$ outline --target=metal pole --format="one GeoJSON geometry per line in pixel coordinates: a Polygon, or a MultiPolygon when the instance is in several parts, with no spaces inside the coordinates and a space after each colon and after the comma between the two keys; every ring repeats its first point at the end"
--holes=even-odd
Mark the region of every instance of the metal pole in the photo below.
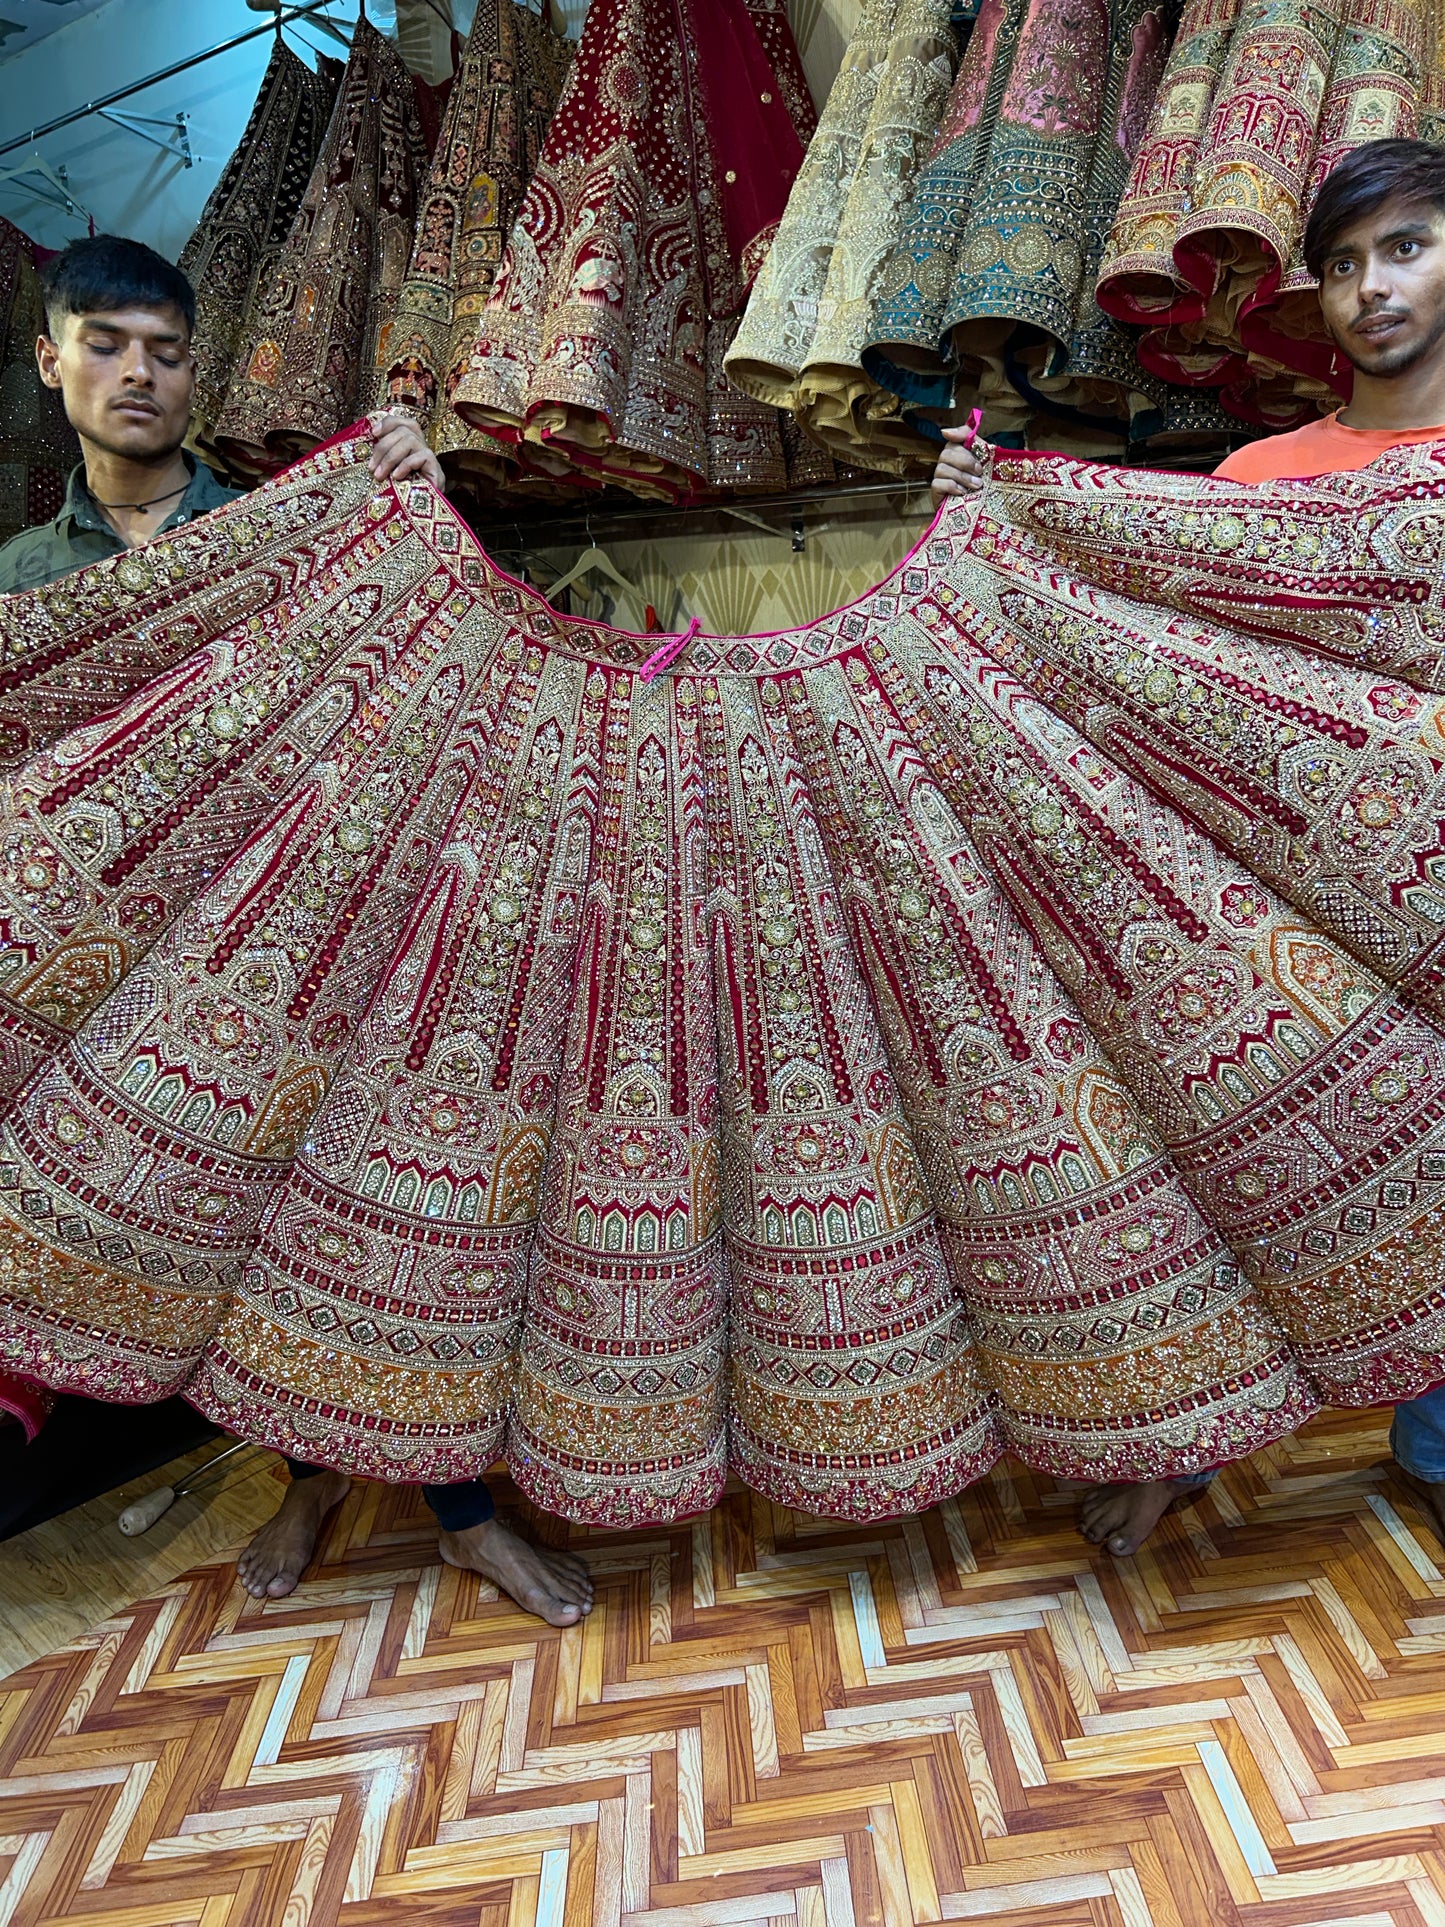
{"type": "MultiPolygon", "coordinates": [[[[824,485],[770,496],[744,495],[674,507],[655,507],[650,504],[628,504],[614,508],[595,507],[581,514],[540,521],[528,532],[531,547],[563,546],[575,534],[591,535],[595,527],[617,528],[635,525],[645,534],[701,517],[745,510],[750,516],[762,511],[792,510],[809,506],[846,508],[853,503],[925,492],[930,488],[927,475],[915,479],[861,484],[824,485]]],[[[527,525],[513,518],[504,522],[485,522],[479,517],[469,526],[484,546],[510,531],[521,532],[527,525]]],[[[786,539],[793,533],[786,526],[775,533],[786,539]]]]}
{"type": "Polygon", "coordinates": [[[332,0],[305,0],[287,10],[279,11],[275,18],[218,45],[73,110],[0,145],[0,156],[34,144],[51,133],[110,107],[156,84],[174,77],[212,58],[324,9],[332,0]]]}

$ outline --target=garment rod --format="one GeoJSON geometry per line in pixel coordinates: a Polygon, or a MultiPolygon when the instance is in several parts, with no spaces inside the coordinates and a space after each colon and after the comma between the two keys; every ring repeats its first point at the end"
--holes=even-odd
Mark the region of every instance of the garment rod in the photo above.
{"type": "Polygon", "coordinates": [[[823,504],[845,506],[854,501],[894,497],[929,490],[927,476],[913,480],[870,484],[850,484],[770,495],[739,495],[673,508],[659,509],[647,504],[577,511],[561,519],[541,521],[532,527],[519,518],[472,523],[472,531],[485,547],[509,535],[524,536],[529,546],[543,547],[565,544],[573,535],[616,525],[636,525],[643,531],[677,522],[744,509],[750,514],[771,510],[785,510],[823,504]]]}
{"type": "Polygon", "coordinates": [[[0,156],[34,144],[51,133],[110,107],[154,85],[177,76],[209,59],[238,47],[262,35],[272,33],[294,21],[322,11],[333,0],[302,0],[298,4],[246,32],[75,109],[0,145],[0,156]]]}
{"type": "MultiPolygon", "coordinates": [[[[566,545],[578,537],[589,539],[595,532],[636,528],[639,537],[699,518],[743,510],[749,515],[822,505],[845,508],[854,503],[913,495],[930,489],[930,478],[926,474],[915,479],[825,486],[773,495],[733,495],[678,507],[660,508],[648,503],[574,510],[564,517],[530,523],[520,516],[468,523],[483,547],[538,548],[566,545]]],[[[1194,472],[1205,465],[1212,468],[1223,455],[1253,438],[1243,433],[1221,437],[1219,445],[1200,452],[1176,451],[1171,459],[1144,460],[1137,455],[1107,465],[1194,472]]]]}

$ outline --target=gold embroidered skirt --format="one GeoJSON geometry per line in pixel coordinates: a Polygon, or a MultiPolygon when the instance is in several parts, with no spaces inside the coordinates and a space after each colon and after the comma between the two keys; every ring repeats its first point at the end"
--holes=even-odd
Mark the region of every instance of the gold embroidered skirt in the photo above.
{"type": "Polygon", "coordinates": [[[1002,456],[983,496],[946,507],[901,567],[854,606],[779,636],[694,639],[666,675],[639,673],[652,641],[565,619],[497,570],[429,486],[375,486],[361,432],[185,530],[0,606],[0,716],[9,762],[0,852],[0,1364],[55,1386],[124,1401],[183,1394],[230,1429],[303,1458],[393,1480],[470,1477],[503,1452],[536,1501],[580,1521],[661,1521],[713,1502],[729,1467],[781,1503],[860,1518],[931,1505],[1011,1451],[1061,1475],[1123,1479],[1201,1469],[1287,1433],[1318,1405],[1407,1397],[1445,1376],[1445,878],[1441,555],[1445,450],[1411,447],[1360,475],[1268,487],[1002,456]]]}

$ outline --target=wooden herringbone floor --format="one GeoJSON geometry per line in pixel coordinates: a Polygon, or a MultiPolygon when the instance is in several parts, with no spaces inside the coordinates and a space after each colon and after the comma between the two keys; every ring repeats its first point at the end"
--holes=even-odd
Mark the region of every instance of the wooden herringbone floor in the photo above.
{"type": "Polygon", "coordinates": [[[385,1921],[461,1927],[886,1927],[998,1916],[1027,1927],[1445,1927],[1445,1588],[1440,1549],[1405,1495],[1375,1468],[1384,1440],[1376,1420],[1341,1414],[1232,1471],[1194,1516],[1168,1520],[1153,1548],[1126,1565],[1090,1553],[1074,1534],[1072,1498],[1026,1476],[1000,1477],[924,1519],[859,1530],[781,1512],[739,1490],[708,1517],[668,1533],[575,1535],[599,1576],[599,1603],[587,1627],[557,1635],[432,1558],[427,1516],[409,1491],[354,1488],[300,1594],[263,1607],[245,1597],[224,1560],[201,1566],[0,1685],[0,1927],[82,1919],[95,1927],[366,1927],[385,1921]]]}

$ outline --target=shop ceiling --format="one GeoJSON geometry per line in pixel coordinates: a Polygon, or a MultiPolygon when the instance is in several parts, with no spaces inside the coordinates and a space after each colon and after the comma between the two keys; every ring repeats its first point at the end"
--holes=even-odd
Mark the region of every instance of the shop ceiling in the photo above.
{"type": "Polygon", "coordinates": [[[105,5],[113,4],[113,0],[0,0],[0,62],[37,43],[50,33],[105,5]]]}
{"type": "MultiPolygon", "coordinates": [[[[49,34],[86,15],[116,4],[116,0],[0,0],[0,64],[37,44],[49,34]]],[[[470,26],[476,0],[384,0],[379,10],[385,30],[394,30],[397,23],[405,27],[408,14],[433,20],[442,15],[459,32],[465,33],[470,26]]],[[[556,10],[572,33],[579,31],[587,0],[563,0],[556,10]]],[[[260,14],[276,10],[272,0],[246,0],[247,7],[260,14]]],[[[342,2],[340,11],[343,18],[356,10],[342,2]]]]}

